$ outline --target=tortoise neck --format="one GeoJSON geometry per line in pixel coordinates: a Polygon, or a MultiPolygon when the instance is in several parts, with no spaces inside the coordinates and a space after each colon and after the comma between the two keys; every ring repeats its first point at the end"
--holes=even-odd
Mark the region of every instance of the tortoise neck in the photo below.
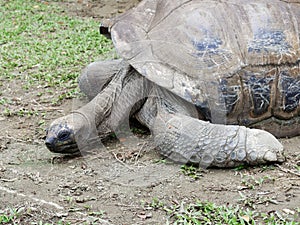
{"type": "Polygon", "coordinates": [[[124,66],[119,70],[105,89],[104,89],[95,97],[87,104],[76,111],[78,113],[84,116],[90,123],[94,123],[97,128],[101,123],[103,121],[108,118],[111,112],[114,102],[121,92],[125,77],[127,76],[131,68],[129,65],[124,63],[124,66]]]}
{"type": "Polygon", "coordinates": [[[139,110],[147,97],[148,97],[150,88],[152,83],[142,76],[132,67],[127,63],[123,61],[123,65],[119,68],[121,68],[116,74],[107,86],[95,97],[87,104],[81,108],[77,110],[78,113],[84,115],[85,119],[87,119],[91,125],[95,125],[95,127],[99,127],[103,122],[109,120],[109,125],[111,130],[114,131],[120,124],[124,122],[129,122],[123,120],[129,120],[129,116],[130,117],[139,110]]]}

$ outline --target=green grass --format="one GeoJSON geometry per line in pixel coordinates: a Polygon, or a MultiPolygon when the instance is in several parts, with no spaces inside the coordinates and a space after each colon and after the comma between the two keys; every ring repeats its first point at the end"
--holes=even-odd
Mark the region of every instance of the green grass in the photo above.
{"type": "Polygon", "coordinates": [[[180,169],[183,174],[190,177],[195,180],[201,179],[199,178],[203,176],[202,174],[202,172],[201,168],[196,168],[196,167],[192,165],[188,166],[190,165],[182,165],[180,169]]]}
{"type": "Polygon", "coordinates": [[[13,217],[10,216],[5,214],[1,214],[3,215],[0,215],[0,224],[3,224],[8,223],[13,221],[13,217]]]}
{"type": "MultiPolygon", "coordinates": [[[[241,208],[238,206],[225,206],[223,205],[219,206],[210,202],[206,202],[196,201],[196,203],[186,203],[182,202],[169,206],[157,198],[153,198],[151,202],[142,202],[142,206],[148,210],[161,210],[167,213],[169,220],[164,224],[185,225],[194,225],[198,224],[209,225],[213,224],[216,225],[221,225],[225,224],[230,225],[254,225],[258,224],[279,225],[296,225],[300,223],[292,221],[285,218],[276,211],[267,213],[261,213],[247,209],[241,208]]],[[[16,224],[24,219],[29,219],[28,215],[32,213],[30,208],[22,207],[18,209],[11,208],[7,209],[5,213],[0,214],[0,224],[16,224]]],[[[45,223],[41,221],[33,224],[50,225],[66,225],[72,223],[60,220],[55,223],[45,223]]],[[[104,212],[92,212],[88,215],[101,218],[104,212]]],[[[300,213],[299,208],[296,212],[300,213]]]]}
{"type": "MultiPolygon", "coordinates": [[[[70,225],[75,223],[68,221],[68,218],[56,218],[54,212],[49,211],[41,210],[27,206],[12,208],[8,208],[4,211],[0,211],[0,225],[13,224],[18,224],[47,225],[70,225]]],[[[78,217],[78,221],[76,224],[83,224],[83,225],[88,224],[100,224],[96,222],[98,222],[104,214],[104,211],[96,212],[90,211],[86,217],[78,217]],[[90,221],[95,221],[93,222],[90,221]]]]}
{"type": "Polygon", "coordinates": [[[18,209],[10,208],[6,210],[8,212],[4,213],[0,213],[0,224],[5,224],[12,223],[15,219],[19,217],[20,213],[22,213],[22,209],[16,210],[18,209]]]}
{"type": "Polygon", "coordinates": [[[98,28],[99,22],[94,20],[77,18],[66,15],[62,9],[52,4],[48,4],[39,1],[27,0],[5,0],[0,2],[0,60],[1,64],[0,69],[0,83],[5,79],[21,79],[26,81],[23,86],[24,89],[28,89],[37,84],[45,86],[60,86],[70,88],[76,87],[76,79],[84,66],[98,59],[112,50],[112,43],[103,36],[99,35],[98,28]]]}
{"type": "Polygon", "coordinates": [[[197,202],[188,204],[183,203],[171,206],[172,207],[163,207],[170,217],[168,224],[179,224],[183,225],[200,224],[204,224],[211,225],[209,224],[221,225],[225,224],[230,225],[247,225],[249,224],[254,225],[258,224],[279,225],[295,225],[299,223],[291,221],[286,219],[281,216],[276,212],[268,213],[260,213],[247,209],[243,209],[237,206],[236,207],[230,206],[217,206],[215,203],[195,201],[197,202]]]}
{"type": "Polygon", "coordinates": [[[188,203],[184,201],[180,202],[173,202],[168,204],[156,197],[154,197],[150,202],[142,201],[141,204],[145,211],[148,210],[159,210],[165,212],[167,215],[167,222],[164,224],[183,225],[195,225],[199,224],[204,225],[256,225],[264,224],[271,225],[296,225],[300,223],[294,221],[299,215],[299,209],[294,209],[295,214],[293,218],[289,218],[285,217],[282,213],[278,211],[274,211],[266,213],[260,212],[250,209],[246,207],[226,205],[217,205],[213,203],[205,201],[195,200],[195,202],[190,202],[188,203]]]}

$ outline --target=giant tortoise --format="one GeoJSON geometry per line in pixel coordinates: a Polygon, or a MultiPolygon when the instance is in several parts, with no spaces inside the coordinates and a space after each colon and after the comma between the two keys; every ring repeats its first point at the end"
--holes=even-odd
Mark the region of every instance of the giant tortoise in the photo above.
{"type": "Polygon", "coordinates": [[[300,135],[300,1],[258,0],[144,0],[135,8],[101,25],[99,30],[104,34],[110,36],[121,59],[91,63],[84,71],[79,79],[79,87],[91,100],[88,104],[68,115],[54,121],[49,127],[46,139],[46,145],[52,152],[69,154],[77,153],[95,141],[95,132],[102,133],[106,129],[114,132],[132,116],[149,128],[153,142],[162,155],[176,162],[197,164],[203,167],[213,166],[222,167],[230,167],[242,164],[256,164],[284,161],[283,147],[275,137],[288,137],[300,135]]]}

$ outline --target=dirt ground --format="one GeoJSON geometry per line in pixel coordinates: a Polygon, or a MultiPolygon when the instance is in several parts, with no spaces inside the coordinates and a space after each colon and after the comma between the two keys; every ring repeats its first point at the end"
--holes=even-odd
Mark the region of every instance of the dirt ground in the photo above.
{"type": "MultiPolygon", "coordinates": [[[[300,207],[300,178],[299,174],[300,158],[300,137],[279,140],[284,144],[287,159],[285,163],[278,165],[246,168],[239,171],[230,169],[211,169],[198,172],[198,179],[194,179],[182,173],[179,165],[175,165],[164,161],[152,147],[148,145],[147,140],[139,139],[137,143],[129,145],[121,142],[108,142],[106,148],[101,148],[97,154],[78,158],[66,158],[50,153],[43,144],[45,133],[42,128],[47,126],[53,119],[66,114],[79,105],[78,100],[66,100],[62,105],[55,107],[43,103],[43,97],[36,97],[39,89],[27,91],[21,88],[22,84],[18,81],[2,81],[4,89],[1,94],[10,99],[14,108],[31,109],[36,112],[46,112],[45,114],[39,113],[28,116],[0,116],[0,213],[6,213],[9,206],[24,215],[20,220],[20,224],[38,223],[39,221],[55,223],[59,221],[67,221],[73,224],[164,224],[173,219],[164,210],[158,209],[154,203],[160,202],[168,206],[194,202],[198,199],[202,201],[208,201],[221,205],[235,205],[260,212],[270,213],[274,212],[278,215],[300,221],[296,209],[300,207]]],[[[76,0],[50,4],[60,4],[69,14],[81,17],[93,17],[100,20],[122,12],[137,4],[138,0],[76,0]]]]}

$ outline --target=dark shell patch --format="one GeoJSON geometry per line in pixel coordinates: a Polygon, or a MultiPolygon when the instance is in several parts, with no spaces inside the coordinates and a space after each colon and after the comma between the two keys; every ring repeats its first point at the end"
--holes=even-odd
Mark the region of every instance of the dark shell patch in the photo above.
{"type": "Polygon", "coordinates": [[[258,78],[253,75],[252,75],[249,79],[245,81],[245,84],[249,91],[253,106],[253,113],[256,115],[261,115],[267,112],[270,105],[270,101],[271,97],[270,98],[271,90],[271,84],[274,79],[275,78],[269,77],[258,78]]]}
{"type": "Polygon", "coordinates": [[[289,113],[290,112],[294,111],[300,104],[300,78],[296,79],[292,77],[288,76],[287,72],[282,70],[280,78],[280,82],[281,90],[283,98],[283,108],[282,110],[289,113]]]}
{"type": "Polygon", "coordinates": [[[259,29],[257,33],[254,34],[254,39],[248,45],[248,52],[251,53],[263,53],[263,52],[267,53],[272,52],[281,53],[288,52],[291,47],[286,41],[286,37],[283,31],[275,31],[263,29],[259,29]]]}
{"type": "Polygon", "coordinates": [[[210,37],[212,38],[207,38],[203,40],[199,41],[193,41],[193,45],[196,47],[197,51],[203,52],[206,51],[212,52],[218,49],[222,44],[222,40],[220,38],[216,38],[210,37]]]}
{"type": "Polygon", "coordinates": [[[227,115],[232,112],[236,104],[239,100],[239,96],[241,91],[241,86],[239,85],[230,86],[228,85],[228,81],[224,79],[222,79],[219,87],[221,95],[221,98],[225,104],[226,110],[226,115],[227,115]]]}
{"type": "Polygon", "coordinates": [[[198,59],[203,62],[205,67],[210,69],[211,68],[217,67],[224,64],[225,63],[227,63],[227,60],[230,61],[232,57],[231,52],[226,49],[221,45],[223,45],[223,41],[218,37],[212,36],[209,34],[206,35],[208,36],[204,38],[199,40],[191,40],[192,44],[193,45],[195,50],[194,55],[198,59]]]}

